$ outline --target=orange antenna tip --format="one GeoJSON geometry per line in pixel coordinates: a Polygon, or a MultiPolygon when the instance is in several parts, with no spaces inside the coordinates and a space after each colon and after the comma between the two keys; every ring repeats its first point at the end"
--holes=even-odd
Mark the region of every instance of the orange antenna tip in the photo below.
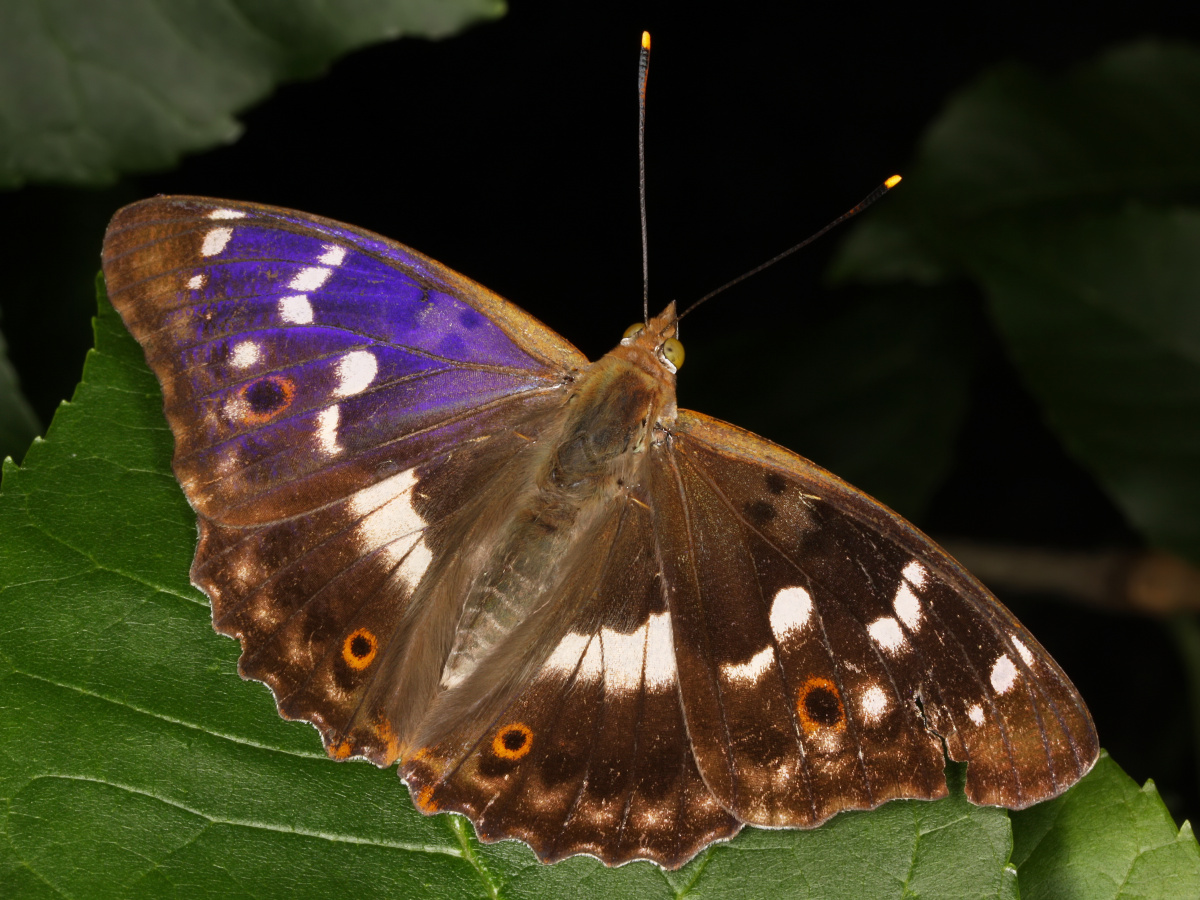
{"type": "Polygon", "coordinates": [[[897,174],[890,177],[884,182],[884,186],[888,189],[895,187],[902,179],[900,175],[897,174]]]}
{"type": "Polygon", "coordinates": [[[648,51],[650,48],[650,35],[648,31],[643,31],[641,41],[641,45],[643,49],[648,51]]]}

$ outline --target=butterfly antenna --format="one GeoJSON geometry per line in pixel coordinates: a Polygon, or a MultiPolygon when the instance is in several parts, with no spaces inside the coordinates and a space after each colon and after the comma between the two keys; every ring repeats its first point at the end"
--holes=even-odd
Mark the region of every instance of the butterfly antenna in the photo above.
{"type": "Polygon", "coordinates": [[[690,305],[677,318],[681,319],[706,301],[777,263],[813,242],[837,226],[861,212],[878,200],[901,181],[901,175],[892,175],[855,206],[835,219],[806,239],[712,291],[690,305]]]}
{"type": "Polygon", "coordinates": [[[639,102],[639,117],[638,140],[639,167],[640,217],[642,250],[643,288],[643,300],[644,322],[649,323],[648,278],[648,234],[646,204],[645,171],[645,119],[646,95],[650,46],[650,34],[643,30],[639,58],[639,75],[638,80],[639,102]]]}

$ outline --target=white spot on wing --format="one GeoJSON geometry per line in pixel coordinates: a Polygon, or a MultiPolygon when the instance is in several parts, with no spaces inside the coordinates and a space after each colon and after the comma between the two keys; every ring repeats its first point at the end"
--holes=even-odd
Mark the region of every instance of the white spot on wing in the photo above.
{"type": "Polygon", "coordinates": [[[889,705],[889,699],[887,693],[877,685],[872,685],[861,695],[860,707],[864,718],[868,723],[875,724],[887,712],[889,705]]]}
{"type": "Polygon", "coordinates": [[[868,632],[872,639],[883,649],[893,653],[897,652],[905,646],[905,638],[896,619],[891,617],[882,617],[872,622],[868,627],[868,632]]]}
{"type": "Polygon", "coordinates": [[[323,410],[317,416],[317,431],[316,436],[319,449],[326,455],[331,456],[337,455],[343,449],[339,443],[337,431],[340,418],[340,406],[334,405],[323,410]]]}
{"type": "Polygon", "coordinates": [[[1010,639],[1024,662],[1027,666],[1032,667],[1034,663],[1034,657],[1029,649],[1019,638],[1014,635],[1010,639]]]}
{"type": "Polygon", "coordinates": [[[322,286],[331,274],[332,269],[324,267],[306,267],[298,272],[289,283],[289,289],[304,292],[316,290],[322,286]]]}
{"type": "Polygon", "coordinates": [[[652,691],[674,690],[676,679],[674,650],[669,613],[650,615],[644,624],[631,634],[623,634],[604,627],[596,638],[571,632],[564,636],[544,664],[543,669],[564,676],[576,673],[577,681],[596,681],[603,677],[606,690],[619,693],[638,690],[644,681],[646,689],[652,691]]]}
{"type": "Polygon", "coordinates": [[[916,632],[920,628],[921,616],[921,610],[920,601],[907,582],[902,582],[896,592],[893,603],[894,609],[898,618],[912,631],[916,632]]]}
{"type": "Polygon", "coordinates": [[[600,681],[603,676],[603,652],[600,639],[592,639],[588,645],[587,651],[579,666],[577,681],[587,683],[594,683],[600,681]]]}
{"type": "Polygon", "coordinates": [[[603,654],[604,675],[606,692],[625,693],[639,689],[642,681],[648,622],[630,634],[623,634],[608,628],[601,629],[600,638],[603,654]]]}
{"type": "MultiPolygon", "coordinates": [[[[415,541],[401,565],[398,574],[412,591],[420,582],[432,561],[432,554],[423,539],[423,535],[415,541]]],[[[395,551],[389,547],[389,552],[394,555],[395,551]]]]}
{"type": "Polygon", "coordinates": [[[968,716],[971,722],[978,727],[982,726],[984,723],[984,715],[981,706],[978,704],[973,704],[968,710],[968,716]]]}
{"type": "Polygon", "coordinates": [[[206,281],[206,275],[202,273],[191,277],[187,283],[188,290],[198,290],[202,288],[206,281]]]}
{"type": "Polygon", "coordinates": [[[353,515],[362,517],[356,530],[360,548],[366,553],[381,549],[392,565],[399,565],[398,575],[412,590],[419,583],[432,560],[432,555],[422,537],[426,522],[413,507],[413,496],[417,482],[416,469],[408,469],[355,493],[350,500],[350,510],[353,515]]]}
{"type": "Polygon", "coordinates": [[[647,635],[645,669],[645,683],[648,690],[666,690],[673,689],[677,680],[672,629],[669,613],[665,613],[650,615],[647,625],[647,635]]]}
{"type": "Polygon", "coordinates": [[[573,633],[569,633],[564,636],[546,661],[543,668],[558,674],[568,676],[574,673],[591,641],[590,636],[573,633]]]}
{"type": "MultiPolygon", "coordinates": [[[[356,516],[363,516],[378,509],[399,496],[410,492],[417,482],[415,469],[408,469],[356,492],[350,498],[350,510],[356,516]]],[[[420,521],[420,526],[425,523],[420,521]]]]}
{"type": "Polygon", "coordinates": [[[253,341],[243,341],[234,346],[231,362],[234,367],[239,368],[246,368],[251,366],[258,362],[261,355],[259,345],[253,341]]]}
{"type": "MultiPolygon", "coordinates": [[[[235,423],[240,422],[246,413],[246,405],[244,400],[239,394],[235,393],[228,396],[223,405],[223,413],[226,421],[235,423]]],[[[227,459],[234,460],[234,455],[230,453],[227,459]]]]}
{"type": "Polygon", "coordinates": [[[764,674],[769,671],[774,662],[774,651],[771,646],[767,646],[756,654],[748,662],[737,664],[723,664],[720,668],[722,677],[728,681],[743,682],[749,685],[755,683],[764,674]]]}
{"type": "Polygon", "coordinates": [[[208,218],[216,220],[229,219],[237,219],[246,217],[246,212],[227,208],[220,208],[209,211],[208,218]]]}
{"type": "Polygon", "coordinates": [[[280,298],[278,306],[280,317],[286,322],[293,324],[310,324],[313,320],[313,311],[307,295],[290,295],[280,298]]]}
{"type": "Polygon", "coordinates": [[[220,227],[209,230],[205,235],[201,249],[201,256],[212,256],[221,252],[232,237],[233,229],[228,227],[220,227]]]}
{"type": "Polygon", "coordinates": [[[915,587],[919,589],[925,586],[928,576],[926,569],[917,560],[913,560],[906,565],[902,571],[902,576],[907,580],[915,587]]]}
{"type": "Polygon", "coordinates": [[[346,254],[345,248],[335,246],[327,245],[325,253],[318,257],[318,261],[328,266],[335,266],[339,265],[344,261],[346,254]]]}
{"type": "Polygon", "coordinates": [[[1000,694],[1006,693],[1013,685],[1017,676],[1017,671],[1011,659],[1006,654],[1000,656],[993,665],[990,677],[992,687],[1000,694]]]}
{"type": "Polygon", "coordinates": [[[332,393],[337,397],[345,397],[360,393],[372,383],[378,371],[378,364],[374,354],[364,349],[348,353],[338,360],[336,371],[338,382],[332,393]]]}
{"type": "Polygon", "coordinates": [[[770,615],[770,624],[774,635],[781,641],[786,640],[791,635],[802,630],[807,624],[811,615],[813,605],[809,592],[801,587],[786,587],[777,592],[772,603],[770,615]]]}

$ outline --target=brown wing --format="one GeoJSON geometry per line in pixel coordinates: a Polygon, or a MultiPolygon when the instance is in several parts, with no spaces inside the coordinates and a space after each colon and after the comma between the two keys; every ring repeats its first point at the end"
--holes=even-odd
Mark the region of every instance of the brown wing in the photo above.
{"type": "Polygon", "coordinates": [[[642,497],[617,503],[583,559],[570,567],[573,578],[510,638],[516,655],[538,661],[533,673],[510,676],[516,667],[503,658],[490,663],[459,690],[478,697],[481,685],[497,685],[467,716],[452,716],[446,734],[401,762],[416,804],[425,812],[454,811],[469,816],[483,841],[519,837],[547,862],[580,853],[592,854],[611,866],[643,857],[675,869],[712,841],[731,837],[740,827],[706,787],[697,770],[680,705],[669,614],[664,603],[650,512],[642,497]],[[540,651],[529,647],[533,635],[550,638],[540,651]]]}
{"type": "Polygon", "coordinates": [[[241,674],[270,685],[282,716],[310,721],[321,731],[327,751],[336,758],[363,756],[384,766],[398,757],[398,728],[395,704],[390,702],[390,661],[405,650],[402,623],[413,614],[412,603],[423,575],[439,559],[457,550],[456,540],[478,497],[503,478],[504,466],[517,464],[557,414],[559,403],[552,397],[518,399],[474,418],[475,437],[462,445],[410,461],[412,467],[304,513],[259,526],[230,526],[200,516],[200,538],[191,580],[211,598],[214,629],[242,641],[241,674]]]}
{"type": "Polygon", "coordinates": [[[701,774],[721,803],[743,822],[775,826],[815,826],[840,810],[872,808],[894,797],[931,798],[945,795],[942,740],[951,759],[968,762],[966,793],[973,802],[1022,808],[1062,792],[1086,773],[1098,756],[1098,739],[1084,703],[1066,676],[1035,640],[989,592],[919,531],[882,506],[811,463],[748,432],[691,412],[682,412],[671,437],[657,448],[653,476],[656,533],[672,618],[680,684],[688,729],[701,774]]]}
{"type": "Polygon", "coordinates": [[[314,722],[333,756],[364,755],[382,764],[397,757],[395,721],[388,720],[373,686],[416,586],[471,497],[488,486],[500,465],[519,458],[560,408],[571,371],[587,361],[569,344],[516,307],[425,256],[367,231],[290,210],[203,198],[167,197],[144,201],[117,212],[106,235],[103,258],[110,299],[138,341],[163,388],[165,410],[175,438],[174,470],[198,515],[201,537],[191,576],[212,602],[215,629],[242,641],[241,673],[271,686],[282,715],[314,722]]]}

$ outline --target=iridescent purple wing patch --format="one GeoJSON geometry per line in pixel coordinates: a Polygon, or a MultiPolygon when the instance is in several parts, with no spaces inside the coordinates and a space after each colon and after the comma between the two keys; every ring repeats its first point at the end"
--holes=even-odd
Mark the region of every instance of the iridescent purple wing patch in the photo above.
{"type": "Polygon", "coordinates": [[[343,492],[348,467],[358,487],[412,467],[442,447],[477,437],[471,412],[557,393],[585,359],[549,329],[487,290],[404,246],[329,220],[262,206],[189,198],[160,198],[122,209],[110,226],[104,259],[112,300],[139,341],[163,386],[166,411],[176,437],[175,470],[199,513],[231,523],[260,523],[299,513],[343,492]]]}

